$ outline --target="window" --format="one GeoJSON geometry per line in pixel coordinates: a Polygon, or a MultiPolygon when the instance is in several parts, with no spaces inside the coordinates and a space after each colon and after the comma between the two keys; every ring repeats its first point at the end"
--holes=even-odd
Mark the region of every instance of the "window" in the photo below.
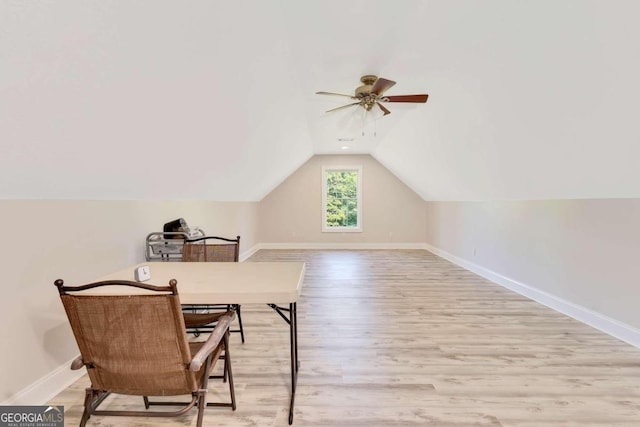
{"type": "Polygon", "coordinates": [[[362,232],[362,166],[356,166],[354,167],[323,167],[323,201],[322,205],[323,213],[323,232],[362,232]]]}

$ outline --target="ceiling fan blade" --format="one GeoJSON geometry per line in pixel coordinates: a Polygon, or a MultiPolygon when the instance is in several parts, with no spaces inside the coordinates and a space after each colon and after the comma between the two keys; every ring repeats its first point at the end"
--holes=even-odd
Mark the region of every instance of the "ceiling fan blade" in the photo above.
{"type": "Polygon", "coordinates": [[[376,103],[381,110],[382,110],[384,114],[383,116],[385,116],[389,114],[391,114],[391,112],[380,103],[378,102],[376,102],[376,103]]]}
{"type": "Polygon", "coordinates": [[[379,100],[385,102],[398,102],[421,103],[426,103],[428,98],[428,94],[420,94],[416,95],[406,95],[386,96],[379,100]]]}
{"type": "Polygon", "coordinates": [[[351,95],[349,95],[337,93],[328,92],[320,91],[321,92],[316,92],[316,94],[325,95],[339,96],[343,97],[347,97],[353,99],[357,99],[357,98],[351,95]]]}
{"type": "Polygon", "coordinates": [[[394,81],[389,80],[379,77],[375,82],[371,90],[371,93],[380,96],[387,90],[396,84],[396,82],[394,81]]]}
{"type": "Polygon", "coordinates": [[[356,105],[358,105],[361,103],[359,102],[355,102],[357,103],[353,103],[349,104],[339,107],[329,110],[326,111],[326,113],[332,112],[335,111],[346,108],[356,105]]]}

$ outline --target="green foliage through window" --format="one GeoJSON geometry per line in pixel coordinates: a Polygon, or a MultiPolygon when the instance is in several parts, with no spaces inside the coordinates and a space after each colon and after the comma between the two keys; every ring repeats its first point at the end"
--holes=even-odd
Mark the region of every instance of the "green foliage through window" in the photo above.
{"type": "Polygon", "coordinates": [[[358,173],[355,171],[327,171],[326,176],[326,184],[327,192],[326,197],[327,201],[326,208],[326,227],[349,227],[358,228],[358,222],[358,173]]]}

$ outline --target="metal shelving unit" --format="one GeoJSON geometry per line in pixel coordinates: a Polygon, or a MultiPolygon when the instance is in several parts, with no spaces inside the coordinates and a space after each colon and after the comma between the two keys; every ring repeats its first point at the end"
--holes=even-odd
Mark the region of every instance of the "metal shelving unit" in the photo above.
{"type": "Polygon", "coordinates": [[[154,232],[147,235],[145,247],[145,257],[146,261],[162,261],[166,262],[182,260],[182,252],[185,241],[205,236],[205,233],[200,228],[196,227],[187,231],[173,232],[154,232]]]}

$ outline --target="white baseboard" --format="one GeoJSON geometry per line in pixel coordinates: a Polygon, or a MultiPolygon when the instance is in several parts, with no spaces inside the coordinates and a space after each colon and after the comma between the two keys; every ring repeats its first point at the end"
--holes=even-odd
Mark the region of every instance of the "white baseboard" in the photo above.
{"type": "Polygon", "coordinates": [[[577,320],[636,347],[640,349],[640,330],[634,327],[587,308],[563,299],[531,286],[521,283],[481,266],[425,243],[425,249],[443,258],[491,281],[577,320]]]}
{"type": "Polygon", "coordinates": [[[246,250],[239,255],[239,262],[242,262],[249,258],[262,247],[259,247],[262,245],[258,244],[257,244],[252,247],[247,250],[246,250]]]}
{"type": "Polygon", "coordinates": [[[1,405],[43,405],[83,376],[86,372],[85,368],[73,371],[70,369],[71,363],[76,357],[64,363],[48,374],[15,394],[5,401],[0,404],[1,405]]]}
{"type": "Polygon", "coordinates": [[[394,249],[427,249],[423,243],[308,243],[304,243],[262,243],[258,245],[260,249],[338,249],[371,250],[394,249]]]}

